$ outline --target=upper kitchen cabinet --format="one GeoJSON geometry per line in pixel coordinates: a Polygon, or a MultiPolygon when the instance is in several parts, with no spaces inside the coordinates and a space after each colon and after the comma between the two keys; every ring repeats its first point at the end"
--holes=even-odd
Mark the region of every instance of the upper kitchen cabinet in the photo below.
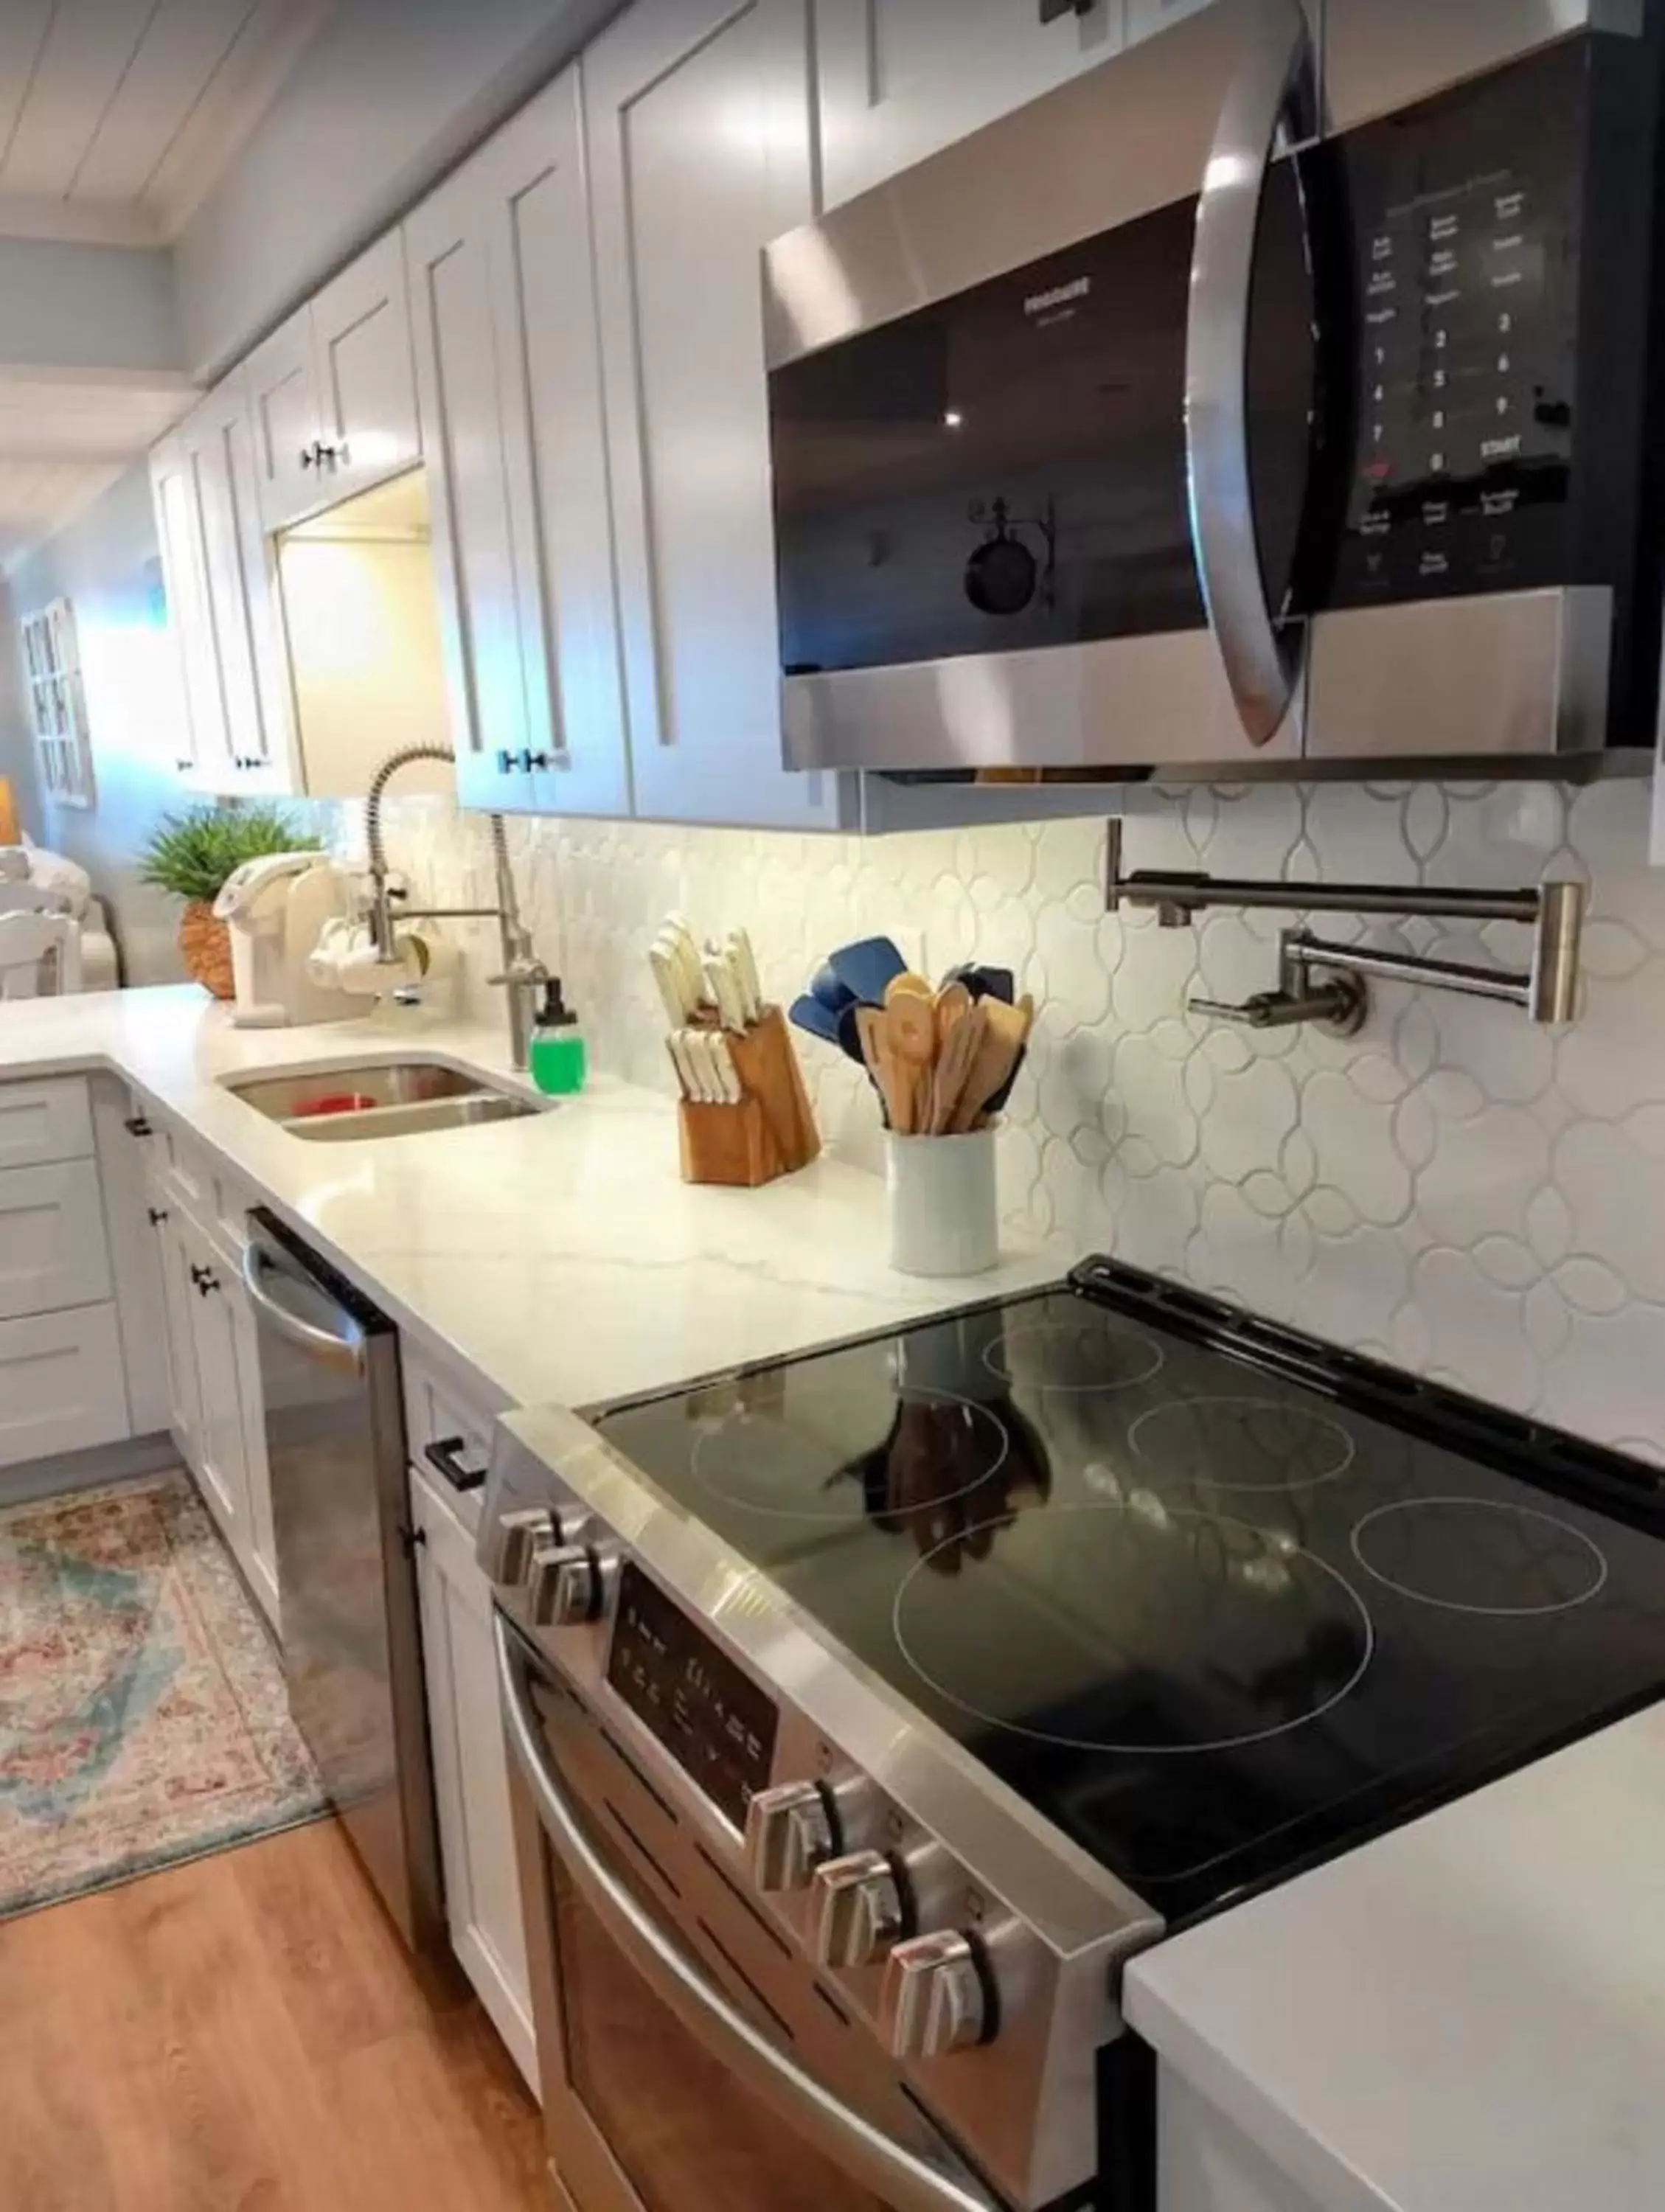
{"type": "Polygon", "coordinates": [[[287,793],[296,788],[287,663],[268,544],[259,516],[248,401],[242,376],[235,374],[201,402],[177,434],[188,475],[188,505],[194,508],[202,558],[202,590],[197,601],[179,611],[179,625],[189,665],[201,663],[203,686],[212,681],[217,708],[212,741],[200,745],[187,780],[206,789],[248,794],[287,793]],[[200,637],[191,635],[193,623],[204,626],[200,637]]]}
{"type": "Polygon", "coordinates": [[[183,436],[177,431],[158,443],[150,454],[149,472],[172,635],[179,659],[183,715],[171,767],[188,782],[224,763],[228,748],[225,709],[207,594],[200,506],[183,436]]]}
{"type": "Polygon", "coordinates": [[[465,805],[581,814],[623,815],[630,810],[590,228],[577,75],[573,70],[551,84],[409,218],[404,231],[424,451],[431,484],[432,534],[459,794],[465,805]]]}
{"type": "MultiPolygon", "coordinates": [[[[1124,0],[1097,0],[1083,9],[1066,3],[1048,23],[1036,0],[813,0],[817,66],[823,191],[828,207],[847,200],[1116,52],[1123,40],[1124,0]]],[[[1134,15],[1155,19],[1201,4],[1200,0],[1125,0],[1134,15]]]]}
{"type": "Polygon", "coordinates": [[[796,829],[840,827],[837,779],[787,773],[781,765],[778,647],[759,257],[763,246],[814,212],[806,1],[640,0],[587,51],[581,64],[598,272],[603,369],[635,809],[643,817],[796,829]]]}
{"type": "Polygon", "coordinates": [[[373,487],[422,459],[404,263],[397,232],[380,240],[254,350],[246,365],[262,526],[270,534],[373,487]]]}

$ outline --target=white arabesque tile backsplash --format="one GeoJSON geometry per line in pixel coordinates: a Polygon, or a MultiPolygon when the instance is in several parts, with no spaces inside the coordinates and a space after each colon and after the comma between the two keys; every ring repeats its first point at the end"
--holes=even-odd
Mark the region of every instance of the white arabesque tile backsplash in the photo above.
{"type": "MultiPolygon", "coordinates": [[[[830,945],[884,931],[931,973],[969,956],[1015,968],[1041,1011],[1001,1142],[1002,1206],[1071,1257],[1097,1248],[1665,1464],[1665,875],[1646,868],[1646,792],[1619,781],[1571,793],[1550,785],[1252,786],[1131,797],[1125,863],[1299,878],[1514,885],[1568,872],[1593,881],[1583,1015],[1564,1032],[1534,1029],[1516,1009],[1403,986],[1374,986],[1367,1025],[1349,1042],[1308,1028],[1256,1034],[1188,1014],[1188,992],[1237,999],[1273,984],[1279,915],[1216,912],[1179,931],[1103,910],[1101,820],[869,840],[540,819],[510,825],[517,874],[541,951],[563,975],[602,1068],[668,1091],[662,1016],[644,958],[651,932],[668,908],[681,908],[702,934],[744,922],[753,933],[773,994],[794,996],[830,945]]],[[[484,826],[433,800],[390,802],[389,854],[420,891],[447,898],[489,894],[484,826]]],[[[825,1138],[843,1156],[878,1164],[878,1120],[858,1071],[806,1038],[800,1048],[825,1138]]],[[[1351,933],[1521,966],[1528,947],[1520,928],[1357,924],[1351,933]]],[[[485,960],[473,960],[468,988],[489,1010],[485,960]]]]}

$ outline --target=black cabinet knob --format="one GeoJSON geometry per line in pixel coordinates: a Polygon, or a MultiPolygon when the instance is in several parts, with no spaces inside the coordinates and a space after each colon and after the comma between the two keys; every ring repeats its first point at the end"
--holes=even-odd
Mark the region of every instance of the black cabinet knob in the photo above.
{"type": "Polygon", "coordinates": [[[152,1226],[159,1226],[169,1218],[168,1209],[150,1206],[147,1208],[148,1219],[152,1226]]]}
{"type": "Polygon", "coordinates": [[[427,1547],[428,1538],[425,1529],[400,1525],[398,1531],[399,1541],[407,1559],[414,1559],[417,1548],[427,1547]]]}
{"type": "Polygon", "coordinates": [[[147,1138],[153,1133],[151,1123],[142,1114],[125,1118],[123,1125],[126,1131],[135,1138],[147,1138]]]}
{"type": "Polygon", "coordinates": [[[540,772],[548,769],[550,765],[550,756],[545,752],[526,750],[519,757],[520,766],[523,771],[529,774],[537,771],[540,772]]]}
{"type": "Polygon", "coordinates": [[[199,1295],[206,1297],[219,1288],[218,1278],[212,1268],[200,1267],[192,1262],[190,1270],[191,1279],[199,1295]]]}
{"type": "Polygon", "coordinates": [[[1097,0],[1040,0],[1039,20],[1043,26],[1069,14],[1085,16],[1091,12],[1097,0]]]}
{"type": "Polygon", "coordinates": [[[307,469],[316,465],[318,450],[314,447],[302,448],[300,457],[300,465],[302,469],[307,469]]]}
{"type": "Polygon", "coordinates": [[[508,749],[500,749],[495,755],[497,769],[500,774],[507,775],[513,772],[516,763],[516,756],[508,749]]]}

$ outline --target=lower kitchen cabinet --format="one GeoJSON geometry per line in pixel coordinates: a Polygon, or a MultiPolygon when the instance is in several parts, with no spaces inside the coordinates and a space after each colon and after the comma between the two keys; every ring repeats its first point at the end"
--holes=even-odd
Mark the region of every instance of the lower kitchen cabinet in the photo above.
{"type": "Polygon", "coordinates": [[[130,1434],[129,1413],[115,1307],[108,1304],[0,1322],[0,1467],[14,1466],[119,1442],[130,1434]]]}
{"type": "Polygon", "coordinates": [[[279,1595],[253,1313],[234,1272],[204,1231],[179,1208],[157,1199],[149,1216],[156,1230],[167,1340],[171,1433],[226,1541],[274,1626],[278,1620],[279,1595]]]}
{"type": "Polygon", "coordinates": [[[419,1577],[429,1723],[449,1925],[454,1949],[496,2028],[535,2093],[538,2076],[509,1802],[507,1759],[497,1701],[489,1588],[475,1557],[473,1538],[457,1512],[414,1470],[410,1480],[413,1523],[419,1534],[419,1577]]]}
{"type": "Polygon", "coordinates": [[[97,1163],[87,1158],[0,1170],[0,1317],[16,1317],[99,1303],[112,1297],[112,1281],[97,1163]]]}

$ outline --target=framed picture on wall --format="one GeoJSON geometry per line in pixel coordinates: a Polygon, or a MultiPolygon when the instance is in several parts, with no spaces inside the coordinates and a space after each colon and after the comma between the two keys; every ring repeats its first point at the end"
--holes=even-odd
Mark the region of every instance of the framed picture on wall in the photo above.
{"type": "Polygon", "coordinates": [[[22,622],[24,658],[44,793],[52,803],[82,807],[92,807],[96,797],[84,692],[73,608],[67,599],[59,599],[22,622]]]}

